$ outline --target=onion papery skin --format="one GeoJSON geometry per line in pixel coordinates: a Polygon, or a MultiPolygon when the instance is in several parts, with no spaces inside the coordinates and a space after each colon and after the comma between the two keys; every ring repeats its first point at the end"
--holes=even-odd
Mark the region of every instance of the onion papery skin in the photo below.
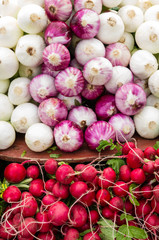
{"type": "Polygon", "coordinates": [[[111,138],[114,142],[115,138],[115,131],[113,127],[107,122],[100,120],[102,121],[97,121],[92,124],[89,126],[87,128],[85,132],[85,140],[87,144],[90,149],[94,150],[98,147],[101,140],[105,140],[109,141],[111,138]]]}
{"type": "Polygon", "coordinates": [[[74,8],[76,12],[81,9],[86,8],[96,11],[99,15],[100,14],[102,10],[102,0],[74,0],[74,8]]]}
{"type": "Polygon", "coordinates": [[[85,83],[83,91],[82,89],[81,95],[86,99],[90,100],[94,100],[96,99],[103,93],[105,88],[104,89],[104,85],[93,85],[89,83],[86,80],[85,83]]]}
{"type": "Polygon", "coordinates": [[[83,106],[78,106],[76,107],[75,107],[71,110],[70,111],[68,115],[68,118],[67,119],[72,121],[79,125],[82,129],[84,129],[88,126],[92,124],[92,123],[97,121],[97,118],[95,113],[91,108],[83,106]]]}
{"type": "Polygon", "coordinates": [[[69,51],[65,46],[65,45],[58,43],[53,43],[45,47],[45,48],[43,52],[43,60],[44,64],[46,64],[51,70],[56,71],[62,70],[69,66],[70,60],[70,55],[69,51]]]}
{"type": "Polygon", "coordinates": [[[106,94],[108,95],[104,95],[99,98],[96,103],[95,107],[95,111],[98,118],[98,119],[103,120],[107,120],[112,116],[117,113],[118,110],[117,110],[115,102],[115,96],[111,94],[106,94]]]}
{"type": "Polygon", "coordinates": [[[49,23],[46,29],[45,28],[44,38],[45,36],[45,41],[47,45],[54,43],[60,43],[65,45],[69,45],[69,44],[71,40],[71,32],[70,28],[65,22],[59,21],[56,21],[49,23]]]}
{"type": "Polygon", "coordinates": [[[76,35],[78,37],[82,39],[88,39],[92,38],[96,36],[99,30],[100,24],[99,16],[95,11],[88,9],[84,8],[76,12],[73,16],[70,23],[70,26],[72,30],[76,35]]]}
{"type": "Polygon", "coordinates": [[[53,127],[58,123],[61,121],[66,119],[67,117],[68,111],[66,106],[63,101],[57,98],[50,98],[41,102],[39,106],[38,111],[39,117],[42,122],[47,125],[53,127]]]}
{"type": "Polygon", "coordinates": [[[85,81],[82,72],[78,69],[73,67],[69,67],[59,73],[55,78],[55,86],[57,90],[60,93],[65,96],[70,97],[75,96],[81,93],[82,89],[83,91],[85,81]]]}
{"type": "Polygon", "coordinates": [[[41,73],[51,75],[49,76],[55,77],[56,77],[56,76],[59,72],[60,71],[55,71],[51,70],[48,66],[43,63],[41,66],[41,73]]]}
{"type": "Polygon", "coordinates": [[[115,100],[116,106],[120,112],[126,115],[134,115],[138,113],[146,104],[146,95],[143,89],[139,85],[132,83],[128,83],[126,84],[125,84],[118,89],[115,95],[115,100]]]}
{"type": "Polygon", "coordinates": [[[70,0],[45,0],[45,10],[48,17],[50,21],[56,21],[56,20],[60,21],[64,21],[64,22],[71,16],[72,10],[72,4],[70,0]]]}
{"type": "Polygon", "coordinates": [[[129,141],[134,134],[135,132],[135,127],[133,119],[129,116],[125,115],[121,113],[118,113],[114,115],[109,119],[108,123],[110,123],[113,127],[116,133],[116,139],[120,142],[124,142],[129,141]]]}
{"type": "Polygon", "coordinates": [[[67,106],[68,110],[70,110],[75,107],[78,105],[76,104],[82,105],[82,99],[81,95],[77,95],[72,97],[67,97],[59,93],[57,97],[62,100],[65,104],[67,106]]]}
{"type": "Polygon", "coordinates": [[[75,123],[69,120],[64,120],[57,124],[54,128],[54,137],[56,144],[60,150],[64,151],[65,152],[73,152],[77,150],[82,146],[84,141],[83,132],[81,128],[75,123]]]}

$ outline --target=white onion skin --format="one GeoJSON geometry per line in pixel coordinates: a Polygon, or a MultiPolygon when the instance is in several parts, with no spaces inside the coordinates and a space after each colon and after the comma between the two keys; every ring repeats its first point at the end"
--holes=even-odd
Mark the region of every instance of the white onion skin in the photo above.
{"type": "Polygon", "coordinates": [[[95,122],[86,128],[85,135],[85,140],[87,144],[88,147],[93,150],[97,150],[95,149],[99,146],[99,142],[102,140],[106,140],[109,141],[111,138],[114,142],[115,138],[115,131],[112,126],[108,123],[104,121],[97,121],[95,122]]]}
{"type": "Polygon", "coordinates": [[[159,5],[155,5],[151,7],[146,10],[144,16],[144,20],[147,21],[151,20],[155,21],[159,21],[159,14],[158,16],[159,10],[159,5]]]}
{"type": "Polygon", "coordinates": [[[98,98],[104,91],[104,85],[93,85],[89,83],[86,80],[85,83],[83,91],[82,89],[81,95],[86,99],[90,100],[94,100],[98,98]]]}
{"type": "Polygon", "coordinates": [[[102,0],[74,0],[74,8],[76,12],[81,9],[83,8],[87,8],[93,10],[99,14],[101,13],[102,9],[102,0]]]}
{"type": "Polygon", "coordinates": [[[6,93],[8,89],[10,84],[10,80],[8,79],[3,79],[5,80],[0,80],[0,93],[2,93],[2,94],[6,93]]]}
{"type": "Polygon", "coordinates": [[[1,120],[4,121],[9,121],[11,117],[12,111],[13,113],[14,107],[12,103],[11,103],[8,96],[6,95],[1,93],[0,96],[0,122],[1,120]]]}
{"type": "Polygon", "coordinates": [[[146,98],[147,97],[149,96],[151,92],[148,86],[148,79],[140,79],[136,77],[134,77],[134,83],[142,87],[146,94],[146,98]]]}
{"type": "Polygon", "coordinates": [[[44,0],[16,0],[20,8],[24,6],[29,4],[33,4],[33,3],[38,5],[42,7],[44,7],[44,0]]]}
{"type": "Polygon", "coordinates": [[[135,43],[134,38],[132,34],[127,32],[124,32],[122,36],[119,40],[118,42],[122,43],[126,45],[128,47],[129,51],[132,51],[134,49],[134,45],[135,43]]]}
{"type": "Polygon", "coordinates": [[[9,16],[11,16],[15,18],[17,17],[17,14],[20,8],[18,3],[17,0],[0,0],[0,17],[9,16]]]}
{"type": "Polygon", "coordinates": [[[73,152],[81,148],[83,144],[84,140],[83,133],[82,129],[75,123],[69,120],[64,120],[57,124],[54,128],[54,137],[56,144],[60,150],[64,151],[65,152],[73,152]]]}
{"type": "Polygon", "coordinates": [[[74,108],[75,106],[76,108],[76,102],[79,102],[77,103],[82,104],[82,99],[81,95],[77,95],[72,97],[67,97],[59,93],[57,97],[63,101],[67,107],[69,111],[70,110],[74,108]]]}
{"type": "Polygon", "coordinates": [[[120,5],[120,6],[131,5],[137,5],[138,1],[139,0],[122,0],[121,4],[120,5]]]}
{"type": "Polygon", "coordinates": [[[12,146],[15,141],[16,137],[16,133],[12,125],[8,122],[4,121],[0,121],[0,133],[1,131],[0,140],[0,150],[5,150],[12,146]]]}
{"type": "Polygon", "coordinates": [[[41,73],[41,66],[33,67],[29,67],[22,64],[19,64],[19,70],[18,70],[20,78],[21,77],[25,77],[31,79],[37,75],[41,73]]]}
{"type": "Polygon", "coordinates": [[[148,85],[151,92],[155,97],[159,97],[159,70],[156,71],[152,74],[148,80],[148,85]]]}
{"type": "Polygon", "coordinates": [[[133,136],[135,132],[135,127],[133,119],[129,116],[125,115],[121,113],[118,113],[114,115],[109,119],[108,123],[110,123],[113,127],[116,133],[116,139],[120,142],[125,142],[130,140],[133,136]]]}
{"type": "Polygon", "coordinates": [[[156,108],[159,109],[159,98],[155,96],[152,94],[150,94],[147,98],[146,106],[147,104],[147,106],[151,106],[156,108]]]}
{"type": "Polygon", "coordinates": [[[139,113],[134,116],[134,121],[136,130],[139,135],[143,138],[149,139],[153,139],[159,136],[159,111],[157,108],[150,106],[145,106],[139,113]]]}
{"type": "Polygon", "coordinates": [[[111,0],[102,0],[104,6],[109,8],[113,8],[119,6],[117,5],[121,4],[122,0],[115,0],[117,1],[111,0]]]}

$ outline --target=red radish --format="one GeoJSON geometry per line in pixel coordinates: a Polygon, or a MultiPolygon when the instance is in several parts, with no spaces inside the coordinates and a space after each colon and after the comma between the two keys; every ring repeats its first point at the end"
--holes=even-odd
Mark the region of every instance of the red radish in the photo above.
{"type": "Polygon", "coordinates": [[[121,198],[117,196],[113,197],[109,202],[110,205],[109,206],[112,211],[117,212],[123,210],[124,204],[124,203],[122,199],[123,198],[121,198]]]}
{"type": "Polygon", "coordinates": [[[113,191],[115,195],[120,197],[124,197],[128,195],[129,189],[128,184],[127,184],[123,181],[116,181],[115,185],[113,187],[113,191]]]}
{"type": "Polygon", "coordinates": [[[84,232],[86,230],[90,229],[90,224],[91,223],[87,222],[81,227],[77,228],[80,233],[84,232]]]}
{"type": "Polygon", "coordinates": [[[135,148],[135,143],[133,142],[128,142],[124,143],[124,145],[122,147],[122,153],[123,155],[127,155],[132,148],[135,148]]]}
{"type": "Polygon", "coordinates": [[[13,185],[10,186],[9,185],[3,193],[3,200],[9,203],[14,202],[16,202],[20,200],[21,196],[21,192],[18,187],[17,187],[13,185]]]}
{"type": "Polygon", "coordinates": [[[22,192],[21,196],[21,200],[23,200],[28,197],[32,197],[33,195],[29,192],[25,191],[23,192],[22,192]]]}
{"type": "Polygon", "coordinates": [[[145,148],[144,153],[144,157],[148,159],[153,160],[155,159],[156,151],[153,147],[150,146],[150,147],[145,148]]]}
{"type": "Polygon", "coordinates": [[[110,206],[105,206],[102,210],[102,216],[108,219],[109,219],[113,220],[114,218],[114,211],[113,211],[108,207],[110,206]]]}
{"type": "Polygon", "coordinates": [[[108,190],[104,189],[101,189],[97,191],[96,196],[97,201],[99,205],[104,206],[106,206],[110,200],[111,198],[110,192],[108,190]]]}
{"type": "MultiPolygon", "coordinates": [[[[76,172],[81,172],[85,166],[85,164],[77,164],[74,169],[75,169],[76,172]]],[[[75,177],[80,181],[82,181],[83,180],[81,174],[77,174],[75,177]]]]}
{"type": "Polygon", "coordinates": [[[21,237],[28,238],[35,234],[37,231],[37,227],[38,227],[37,223],[35,219],[31,217],[27,217],[29,218],[25,218],[23,222],[19,225],[18,230],[19,232],[20,230],[20,234],[19,234],[21,237]]]}
{"type": "Polygon", "coordinates": [[[78,240],[79,238],[79,234],[78,230],[74,228],[70,228],[70,230],[69,228],[64,237],[64,240],[78,240]]]}
{"type": "Polygon", "coordinates": [[[67,205],[63,202],[61,201],[57,201],[59,202],[56,202],[49,208],[48,213],[48,217],[51,223],[56,226],[60,226],[64,224],[68,219],[68,215],[69,209],[67,205]]]}
{"type": "Polygon", "coordinates": [[[53,195],[58,198],[64,199],[68,198],[69,194],[69,186],[65,184],[63,184],[57,181],[54,185],[52,191],[53,195]]]}
{"type": "Polygon", "coordinates": [[[119,170],[119,179],[125,182],[129,182],[131,179],[131,170],[129,166],[127,165],[122,165],[119,170]]]}
{"type": "Polygon", "coordinates": [[[151,174],[153,174],[155,169],[154,164],[156,162],[152,161],[148,161],[147,163],[146,161],[144,165],[143,163],[143,168],[144,172],[151,174]]]}
{"type": "Polygon", "coordinates": [[[152,211],[153,211],[158,214],[159,214],[159,202],[157,201],[153,198],[151,202],[152,211]]]}
{"type": "Polygon", "coordinates": [[[85,234],[83,238],[83,240],[101,240],[101,239],[97,233],[95,232],[90,232],[86,234],[85,234]]]}
{"type": "Polygon", "coordinates": [[[11,163],[8,165],[7,166],[4,171],[4,176],[7,181],[13,183],[18,183],[22,181],[26,176],[26,170],[22,164],[15,163],[11,163]]]}
{"type": "Polygon", "coordinates": [[[127,157],[126,161],[128,166],[131,168],[140,168],[142,166],[142,162],[144,157],[144,154],[142,150],[138,148],[133,148],[135,149],[131,149],[128,154],[127,157]]]}
{"type": "Polygon", "coordinates": [[[70,165],[64,164],[60,166],[59,166],[56,172],[56,180],[64,184],[69,184],[73,181],[75,173],[73,169],[70,165]]]}
{"type": "Polygon", "coordinates": [[[129,199],[126,199],[124,203],[124,206],[126,213],[130,213],[131,214],[134,209],[134,205],[131,203],[129,199]]]}
{"type": "Polygon", "coordinates": [[[13,226],[13,222],[12,220],[8,220],[7,222],[1,224],[0,227],[0,237],[1,237],[8,240],[8,239],[12,239],[16,234],[16,232],[14,230],[13,226]]]}
{"type": "Polygon", "coordinates": [[[23,238],[19,233],[18,236],[18,240],[33,240],[35,238],[31,236],[28,238],[23,238]]]}
{"type": "Polygon", "coordinates": [[[51,158],[52,159],[49,159],[45,162],[44,167],[46,172],[50,174],[55,174],[56,171],[58,167],[58,164],[56,160],[51,158]]]}
{"type": "Polygon", "coordinates": [[[40,233],[42,232],[38,233],[37,237],[39,238],[37,239],[44,240],[56,240],[54,233],[50,230],[49,232],[45,233],[40,233]]]}
{"type": "Polygon", "coordinates": [[[30,183],[29,187],[29,191],[34,197],[38,197],[42,196],[44,189],[44,184],[42,179],[39,178],[34,180],[30,183]]]}
{"type": "Polygon", "coordinates": [[[40,173],[39,168],[39,167],[35,165],[33,165],[29,166],[26,170],[27,178],[37,179],[38,178],[40,173]]]}
{"type": "Polygon", "coordinates": [[[140,186],[138,186],[134,188],[132,192],[133,192],[133,194],[137,199],[137,200],[141,199],[142,195],[141,194],[140,186]]]}
{"type": "Polygon", "coordinates": [[[91,209],[89,213],[88,220],[89,220],[91,224],[96,224],[97,223],[99,219],[99,215],[98,211],[97,211],[93,209],[92,210],[91,209]]]}
{"type": "Polygon", "coordinates": [[[145,182],[146,178],[145,174],[143,170],[144,169],[139,168],[135,168],[131,173],[131,180],[136,183],[139,184],[141,184],[145,182]]]}
{"type": "Polygon", "coordinates": [[[159,156],[159,147],[156,151],[156,155],[159,156]]]}
{"type": "Polygon", "coordinates": [[[88,220],[88,216],[86,208],[80,203],[77,203],[71,208],[70,213],[71,225],[76,228],[78,227],[82,227],[87,221],[88,220]]]}
{"type": "Polygon", "coordinates": [[[88,191],[88,187],[86,183],[82,181],[79,181],[72,183],[70,187],[70,191],[71,195],[75,198],[77,198],[82,197],[80,196],[84,194],[88,191]]]}
{"type": "Polygon", "coordinates": [[[151,199],[152,195],[153,195],[152,186],[148,185],[144,185],[146,186],[142,186],[141,189],[141,194],[143,197],[147,199],[151,199]]]}
{"type": "Polygon", "coordinates": [[[146,215],[144,220],[146,227],[150,230],[154,231],[155,234],[156,228],[157,226],[158,228],[159,222],[159,217],[155,214],[151,214],[153,215],[148,214],[147,217],[146,215]]]}
{"type": "Polygon", "coordinates": [[[124,219],[121,220],[120,217],[120,215],[117,215],[116,218],[116,224],[119,226],[126,224],[126,220],[124,219]]]}
{"type": "Polygon", "coordinates": [[[13,224],[16,229],[19,225],[20,225],[24,218],[23,217],[21,214],[22,213],[19,213],[15,214],[12,220],[13,220],[13,224]]]}
{"type": "Polygon", "coordinates": [[[38,227],[38,231],[41,232],[48,232],[50,229],[50,225],[47,212],[38,212],[35,217],[36,221],[37,219],[38,227]]]}
{"type": "Polygon", "coordinates": [[[154,165],[155,170],[159,170],[159,158],[157,158],[156,160],[155,158],[154,165]]]}
{"type": "Polygon", "coordinates": [[[151,212],[152,208],[151,209],[151,205],[148,201],[147,203],[144,199],[140,199],[142,200],[139,200],[139,204],[141,205],[137,206],[136,207],[136,212],[138,217],[141,218],[142,218],[151,212]]]}
{"type": "Polygon", "coordinates": [[[45,188],[47,191],[52,192],[53,187],[56,182],[56,180],[54,179],[50,179],[46,181],[45,184],[45,188]]]}
{"type": "Polygon", "coordinates": [[[20,212],[19,203],[18,201],[17,203],[12,203],[11,205],[11,209],[10,207],[12,214],[13,215],[14,215],[20,212]]]}
{"type": "Polygon", "coordinates": [[[97,171],[96,168],[90,165],[86,165],[83,169],[81,173],[82,179],[87,182],[92,182],[96,176],[97,175],[97,171]]]}
{"type": "Polygon", "coordinates": [[[159,202],[159,185],[156,185],[153,189],[153,193],[155,200],[159,202]]]}
{"type": "Polygon", "coordinates": [[[22,200],[20,205],[21,213],[23,216],[23,217],[27,218],[25,217],[33,217],[35,214],[37,210],[38,206],[36,199],[32,196],[29,196],[27,197],[22,200]]]}
{"type": "Polygon", "coordinates": [[[99,178],[98,185],[102,188],[107,188],[112,185],[113,185],[114,181],[115,183],[116,178],[116,174],[115,171],[110,167],[108,167],[104,169],[103,172],[99,178]]]}
{"type": "Polygon", "coordinates": [[[82,202],[88,206],[91,206],[93,203],[95,199],[95,192],[93,191],[91,191],[87,193],[81,198],[81,202],[82,202]]]}
{"type": "Polygon", "coordinates": [[[56,197],[50,194],[45,195],[42,199],[42,206],[45,208],[49,207],[54,203],[57,201],[56,197]]]}

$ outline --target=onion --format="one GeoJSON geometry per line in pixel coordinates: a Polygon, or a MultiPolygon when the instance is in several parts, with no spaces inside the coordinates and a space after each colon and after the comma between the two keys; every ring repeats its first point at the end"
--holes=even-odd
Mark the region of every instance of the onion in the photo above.
{"type": "Polygon", "coordinates": [[[72,30],[76,35],[78,37],[82,39],[87,39],[94,38],[97,34],[99,30],[100,24],[99,15],[94,11],[89,9],[83,8],[75,13],[72,18],[70,24],[70,26],[72,30]]]}
{"type": "Polygon", "coordinates": [[[56,21],[49,23],[46,29],[45,28],[45,33],[44,35],[46,44],[48,45],[54,43],[60,43],[65,45],[69,45],[69,44],[71,40],[71,31],[69,26],[65,23],[61,21],[56,21]]]}
{"type": "Polygon", "coordinates": [[[134,83],[142,87],[145,92],[147,97],[149,96],[151,92],[150,91],[149,87],[148,86],[148,79],[140,79],[136,77],[134,77],[134,83]]]}
{"type": "Polygon", "coordinates": [[[70,110],[75,107],[82,104],[82,97],[79,95],[78,95],[71,97],[67,97],[59,93],[57,97],[62,100],[65,104],[67,106],[68,110],[70,110]]]}
{"type": "Polygon", "coordinates": [[[64,120],[57,124],[54,128],[54,136],[56,144],[60,150],[64,151],[65,152],[73,152],[79,149],[83,144],[84,138],[82,129],[75,123],[69,120],[64,120]]]}
{"type": "Polygon", "coordinates": [[[10,84],[10,80],[8,79],[3,79],[5,80],[0,80],[0,93],[2,93],[2,94],[6,93],[8,89],[10,84]]]}
{"type": "Polygon", "coordinates": [[[51,70],[48,66],[43,63],[41,66],[41,72],[44,74],[51,75],[49,76],[55,77],[56,77],[56,76],[59,72],[60,71],[55,71],[51,70]]]}
{"type": "Polygon", "coordinates": [[[17,4],[17,0],[0,0],[0,17],[9,16],[11,16],[15,18],[17,17],[17,12],[18,14],[19,8],[20,8],[18,2],[17,4]]]}
{"type": "Polygon", "coordinates": [[[149,139],[153,139],[159,136],[159,111],[157,108],[150,106],[145,106],[139,113],[134,116],[134,121],[136,130],[139,135],[144,138],[149,139]]]}
{"type": "Polygon", "coordinates": [[[121,113],[118,113],[114,115],[109,119],[108,123],[110,123],[113,127],[116,133],[116,139],[120,142],[124,142],[129,141],[134,134],[135,132],[135,127],[134,122],[130,116],[125,115],[121,113]]]}
{"type": "Polygon", "coordinates": [[[115,96],[110,94],[106,94],[106,95],[101,96],[97,101],[95,105],[95,111],[98,118],[102,120],[107,120],[113,115],[117,113],[117,109],[115,103],[115,96]]]}
{"type": "Polygon", "coordinates": [[[82,71],[83,70],[83,66],[79,64],[75,58],[73,58],[70,63],[70,66],[73,67],[74,67],[82,71]]]}
{"type": "Polygon", "coordinates": [[[4,150],[9,148],[9,147],[13,145],[14,141],[15,141],[16,135],[15,131],[12,125],[8,122],[4,121],[0,121],[0,134],[1,132],[0,137],[0,150],[4,150]]]}
{"type": "Polygon", "coordinates": [[[89,83],[86,80],[85,83],[83,91],[82,89],[81,95],[86,99],[90,100],[94,100],[98,98],[104,91],[104,85],[93,85],[89,83]]]}
{"type": "Polygon", "coordinates": [[[68,118],[67,119],[72,121],[79,125],[83,130],[88,126],[92,124],[93,122],[97,121],[97,118],[95,113],[91,108],[83,106],[79,106],[75,107],[71,110],[70,111],[68,115],[68,118]]]}
{"type": "Polygon", "coordinates": [[[55,78],[55,86],[57,90],[58,91],[63,95],[69,97],[75,96],[79,94],[80,94],[84,87],[84,80],[82,72],[78,69],[73,67],[69,67],[59,73],[55,78]]]}
{"type": "Polygon", "coordinates": [[[112,77],[109,81],[109,82],[105,84],[105,87],[107,91],[113,94],[115,94],[118,88],[122,86],[122,85],[130,82],[134,82],[133,81],[134,78],[132,73],[129,68],[122,66],[117,66],[113,67],[112,77]]]}
{"type": "Polygon", "coordinates": [[[9,121],[14,108],[13,104],[10,101],[8,96],[4,94],[0,93],[0,121],[9,121]]]}
{"type": "Polygon", "coordinates": [[[56,71],[62,70],[69,66],[70,60],[70,54],[68,50],[63,44],[57,43],[52,43],[45,48],[43,52],[43,58],[44,64],[48,66],[51,70],[56,71]]]}
{"type": "Polygon", "coordinates": [[[70,17],[72,10],[72,4],[70,0],[59,0],[61,1],[53,0],[45,0],[45,10],[48,17],[50,21],[65,21],[70,17]]]}
{"type": "Polygon", "coordinates": [[[16,0],[19,6],[22,7],[29,4],[33,4],[33,3],[38,5],[42,7],[44,7],[44,0],[16,0]]]}
{"type": "Polygon", "coordinates": [[[32,97],[36,102],[40,103],[44,100],[50,97],[54,97],[57,96],[58,92],[55,87],[54,80],[54,78],[49,75],[45,74],[41,74],[36,76],[30,81],[29,87],[30,93],[32,97]]]}
{"type": "Polygon", "coordinates": [[[112,75],[112,66],[111,62],[107,59],[103,57],[98,57],[90,60],[84,65],[83,74],[84,78],[91,84],[96,85],[103,85],[107,83],[111,79],[112,75]]]}
{"type": "Polygon", "coordinates": [[[41,66],[33,67],[29,67],[22,64],[19,64],[19,70],[18,70],[20,78],[21,77],[25,77],[31,79],[37,75],[41,73],[41,66]]]}
{"type": "Polygon", "coordinates": [[[144,14],[145,12],[145,11],[151,7],[152,5],[152,0],[138,0],[137,6],[143,11],[144,14]]]}
{"type": "Polygon", "coordinates": [[[102,9],[102,0],[74,0],[74,8],[76,12],[81,9],[86,8],[93,10],[99,14],[101,13],[102,9]]]}
{"type": "Polygon", "coordinates": [[[152,6],[146,10],[145,14],[144,15],[144,20],[147,21],[151,20],[155,21],[159,21],[159,5],[155,5],[153,6],[152,6]]]}
{"type": "Polygon", "coordinates": [[[118,43],[114,43],[110,44],[106,47],[106,58],[111,62],[113,66],[119,66],[117,65],[124,66],[128,66],[131,56],[130,52],[126,45],[122,43],[116,42],[118,43]]]}
{"type": "Polygon", "coordinates": [[[142,108],[146,105],[146,95],[144,91],[139,85],[132,83],[129,83],[125,84],[118,89],[115,95],[115,100],[116,106],[120,112],[126,115],[134,115],[140,112],[142,108]]]}
{"type": "Polygon", "coordinates": [[[131,5],[137,5],[138,1],[139,0],[122,0],[121,4],[120,5],[120,6],[131,5]]]}
{"type": "Polygon", "coordinates": [[[128,47],[129,51],[132,51],[134,47],[135,42],[134,39],[133,35],[131,33],[125,32],[124,32],[122,36],[119,40],[118,42],[122,43],[126,45],[128,47]]]}
{"type": "Polygon", "coordinates": [[[146,106],[147,104],[147,106],[151,106],[156,108],[159,109],[159,98],[155,96],[152,94],[150,94],[147,98],[146,106]]]}
{"type": "Polygon", "coordinates": [[[48,98],[50,99],[43,100],[40,104],[38,109],[38,113],[41,121],[45,124],[52,127],[56,125],[59,122],[66,119],[67,117],[68,111],[66,106],[63,101],[57,98],[48,98]]]}
{"type": "Polygon", "coordinates": [[[158,70],[152,74],[148,80],[148,85],[151,92],[154,96],[159,97],[159,80],[158,82],[159,74],[159,70],[158,70]]]}
{"type": "Polygon", "coordinates": [[[101,140],[105,140],[110,141],[110,139],[115,140],[115,131],[113,127],[108,123],[104,121],[97,121],[95,122],[89,126],[87,128],[85,132],[85,140],[87,144],[90,149],[94,150],[98,147],[101,140]]]}
{"type": "Polygon", "coordinates": [[[116,1],[112,0],[102,0],[104,6],[108,8],[113,8],[118,6],[122,1],[123,0],[114,0],[116,1]]]}
{"type": "Polygon", "coordinates": [[[96,57],[105,57],[105,47],[103,43],[97,39],[93,38],[92,39],[88,39],[82,40],[78,43],[75,49],[75,57],[79,64],[83,65],[90,60],[96,57]]]}

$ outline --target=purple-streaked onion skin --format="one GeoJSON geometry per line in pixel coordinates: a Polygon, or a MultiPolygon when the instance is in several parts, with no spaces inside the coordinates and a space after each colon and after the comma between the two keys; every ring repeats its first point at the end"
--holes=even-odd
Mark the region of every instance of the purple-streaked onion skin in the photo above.
{"type": "Polygon", "coordinates": [[[70,0],[45,0],[45,10],[48,17],[50,21],[64,21],[64,22],[71,16],[72,10],[72,4],[70,0]]]}
{"type": "Polygon", "coordinates": [[[93,85],[89,83],[86,80],[85,83],[84,88],[81,93],[81,94],[85,99],[90,100],[94,100],[98,98],[104,91],[104,85],[93,85]]]}
{"type": "Polygon", "coordinates": [[[151,94],[151,92],[148,86],[148,79],[140,79],[136,77],[134,77],[134,83],[142,87],[145,92],[147,97],[151,94]]]}
{"type": "Polygon", "coordinates": [[[111,62],[113,66],[123,66],[127,67],[130,61],[131,55],[131,54],[128,48],[125,44],[119,42],[115,42],[117,43],[114,43],[107,45],[106,50],[106,58],[111,62]]]}
{"type": "Polygon", "coordinates": [[[41,102],[39,105],[38,111],[39,117],[41,121],[42,122],[47,125],[53,127],[58,123],[61,121],[66,119],[68,114],[68,110],[66,106],[63,101],[57,98],[50,98],[41,102]]]}
{"type": "Polygon", "coordinates": [[[63,151],[66,152],[73,152],[77,150],[82,147],[84,140],[83,132],[81,128],[75,123],[69,120],[63,120],[54,127],[54,136],[55,142],[58,148],[63,151]]]}
{"type": "Polygon", "coordinates": [[[90,149],[94,150],[98,147],[101,140],[105,140],[109,141],[111,138],[114,142],[115,138],[115,131],[113,127],[109,123],[105,121],[100,120],[95,122],[86,128],[85,135],[85,140],[87,144],[90,149]]]}
{"type": "Polygon", "coordinates": [[[44,36],[46,44],[48,45],[54,43],[60,43],[68,46],[71,41],[71,32],[70,28],[65,22],[59,21],[55,21],[50,23],[49,23],[46,29],[45,30],[44,36]]]}
{"type": "Polygon", "coordinates": [[[69,51],[66,46],[60,43],[53,43],[45,47],[45,48],[43,52],[43,60],[44,64],[48,66],[51,70],[55,71],[59,71],[64,69],[68,67],[70,63],[70,55],[69,51]]]}
{"type": "Polygon", "coordinates": [[[54,97],[57,96],[58,92],[55,87],[54,80],[54,78],[49,75],[45,74],[40,74],[36,76],[31,80],[31,81],[29,85],[29,90],[32,97],[36,102],[40,103],[44,100],[50,97],[54,97]]]}
{"type": "Polygon", "coordinates": [[[114,115],[109,119],[108,123],[110,123],[113,127],[116,133],[116,139],[120,142],[125,142],[130,140],[133,136],[135,132],[135,125],[133,119],[131,117],[121,113],[118,113],[114,115]]]}
{"type": "Polygon", "coordinates": [[[43,63],[41,66],[41,71],[43,74],[47,74],[53,77],[57,77],[56,76],[59,72],[60,71],[55,71],[51,70],[48,66],[43,63]]]}
{"type": "Polygon", "coordinates": [[[113,68],[111,62],[107,59],[103,57],[97,57],[88,61],[84,66],[83,71],[83,75],[86,80],[91,84],[96,85],[102,85],[106,84],[110,80],[112,76],[113,68]]]}
{"type": "Polygon", "coordinates": [[[87,8],[95,11],[99,14],[101,13],[102,9],[102,0],[74,0],[74,8],[76,12],[81,9],[83,8],[87,8]]]}
{"type": "Polygon", "coordinates": [[[134,77],[132,72],[131,72],[129,68],[122,66],[114,66],[113,68],[113,72],[112,77],[105,85],[106,90],[110,93],[115,94],[118,88],[122,86],[124,84],[128,83],[132,83],[134,81],[134,77]]]}
{"type": "Polygon", "coordinates": [[[108,94],[101,96],[97,101],[95,105],[95,112],[98,118],[98,119],[103,120],[107,120],[112,116],[117,113],[118,110],[117,110],[115,102],[115,96],[111,94],[108,94]]]}
{"type": "Polygon", "coordinates": [[[125,84],[118,89],[115,95],[115,100],[116,106],[120,112],[126,115],[132,116],[140,112],[142,108],[146,105],[146,95],[143,89],[138,85],[134,83],[129,83],[125,84]]]}
{"type": "Polygon", "coordinates": [[[70,22],[70,26],[72,30],[76,35],[78,37],[82,39],[87,39],[94,38],[97,34],[99,30],[100,26],[100,22],[99,15],[94,11],[89,9],[83,8],[75,13],[72,18],[70,22]]]}
{"type": "Polygon", "coordinates": [[[81,105],[82,103],[82,99],[81,95],[79,95],[71,97],[67,97],[59,93],[57,97],[62,100],[65,104],[67,106],[68,110],[70,110],[77,106],[77,104],[81,105]]]}
{"type": "Polygon", "coordinates": [[[83,66],[79,64],[75,58],[73,58],[70,63],[70,66],[73,67],[74,67],[82,71],[83,71],[83,66]]]}
{"type": "Polygon", "coordinates": [[[67,119],[72,121],[79,125],[83,130],[88,126],[92,124],[92,123],[97,121],[97,118],[95,113],[91,108],[83,106],[76,106],[78,107],[74,107],[72,110],[71,109],[68,115],[67,119]]]}
{"type": "Polygon", "coordinates": [[[85,81],[82,72],[78,69],[73,67],[69,67],[59,73],[55,78],[55,86],[57,90],[60,93],[65,96],[70,97],[75,96],[81,93],[82,89],[83,91],[85,81]]]}

